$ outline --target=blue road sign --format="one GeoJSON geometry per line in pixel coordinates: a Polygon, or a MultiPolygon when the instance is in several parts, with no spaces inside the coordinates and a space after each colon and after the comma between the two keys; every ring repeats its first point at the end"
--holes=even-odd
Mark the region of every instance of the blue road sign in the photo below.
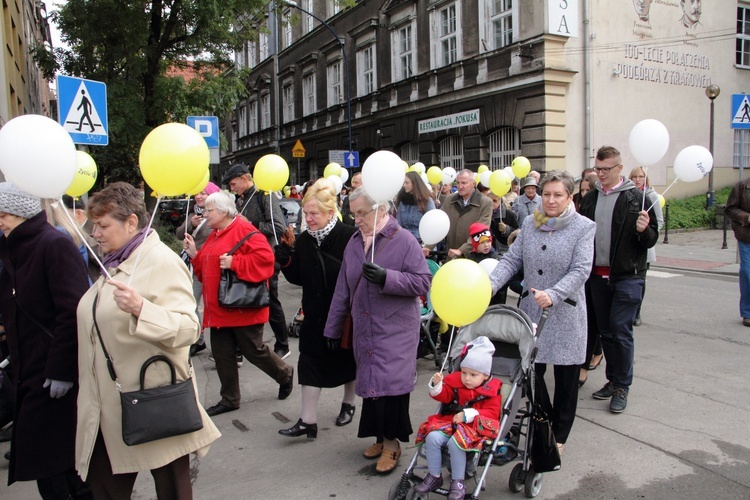
{"type": "Polygon", "coordinates": [[[187,125],[198,131],[204,138],[209,148],[218,149],[219,147],[219,124],[218,117],[212,116],[187,116],[187,125]]]}
{"type": "Polygon", "coordinates": [[[106,84],[96,81],[79,78],[57,75],[58,106],[58,120],[65,130],[69,132],[75,144],[107,146],[108,142],[108,124],[106,84]]]}
{"type": "Polygon", "coordinates": [[[344,166],[347,168],[354,168],[359,167],[359,155],[358,151],[349,151],[344,153],[344,166]]]}
{"type": "Polygon", "coordinates": [[[731,128],[738,129],[750,129],[750,95],[746,94],[732,94],[732,103],[731,107],[732,113],[731,128]]]}

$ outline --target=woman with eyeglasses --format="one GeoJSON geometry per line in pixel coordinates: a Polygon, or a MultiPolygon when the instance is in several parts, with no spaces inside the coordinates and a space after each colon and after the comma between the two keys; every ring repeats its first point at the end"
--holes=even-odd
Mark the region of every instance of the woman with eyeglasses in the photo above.
{"type": "Polygon", "coordinates": [[[401,452],[399,441],[408,442],[413,432],[409,415],[409,397],[415,386],[416,359],[419,336],[421,303],[418,296],[427,294],[432,277],[418,241],[388,214],[387,203],[377,203],[360,187],[349,196],[350,208],[359,231],[353,235],[345,249],[324,333],[332,349],[337,347],[348,312],[353,320],[353,350],[357,369],[355,391],[363,400],[358,433],[359,438],[373,437],[377,440],[363,452],[364,458],[377,459],[376,473],[391,472],[397,465],[401,452]]]}
{"type": "MultiPolygon", "coordinates": [[[[645,209],[652,205],[657,218],[658,231],[663,227],[664,220],[658,195],[651,186],[647,175],[643,166],[632,168],[629,178],[635,184],[636,188],[644,191],[646,205],[645,209]]],[[[637,315],[633,326],[639,326],[642,324],[641,315],[641,308],[646,286],[646,279],[644,276],[644,285],[642,294],[641,303],[638,307],[637,315]]],[[[656,261],[655,245],[647,250],[647,255],[646,274],[651,263],[656,261]]]]}

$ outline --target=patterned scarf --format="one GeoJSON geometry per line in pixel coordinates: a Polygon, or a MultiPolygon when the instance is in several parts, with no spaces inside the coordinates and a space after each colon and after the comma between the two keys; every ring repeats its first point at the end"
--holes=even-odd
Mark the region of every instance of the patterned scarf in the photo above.
{"type": "Polygon", "coordinates": [[[379,221],[374,231],[370,231],[365,233],[360,230],[363,237],[364,247],[364,252],[367,253],[373,241],[374,234],[381,232],[391,217],[386,213],[384,217],[379,221]]]}
{"type": "Polygon", "coordinates": [[[335,225],[337,220],[335,215],[328,223],[324,228],[317,230],[312,230],[308,228],[307,231],[310,235],[314,237],[317,242],[319,248],[325,238],[332,230],[335,225]]]}
{"type": "MultiPolygon", "coordinates": [[[[104,256],[102,263],[106,269],[110,269],[118,267],[122,262],[128,259],[133,252],[144,240],[144,236],[148,228],[144,227],[135,234],[127,243],[117,250],[104,256]]],[[[150,235],[154,229],[150,229],[148,234],[150,235]]]]}
{"type": "Polygon", "coordinates": [[[536,228],[545,231],[553,231],[561,229],[567,226],[572,220],[576,212],[573,203],[569,203],[563,212],[558,217],[548,217],[541,211],[537,209],[534,212],[534,223],[536,228]]]}

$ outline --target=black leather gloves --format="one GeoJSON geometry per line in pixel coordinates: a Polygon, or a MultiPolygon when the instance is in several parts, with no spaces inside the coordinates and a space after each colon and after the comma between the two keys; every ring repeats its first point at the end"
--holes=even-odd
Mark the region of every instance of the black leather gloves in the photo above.
{"type": "Polygon", "coordinates": [[[338,349],[340,344],[340,339],[326,338],[326,342],[327,346],[328,349],[333,351],[338,349]]]}
{"type": "Polygon", "coordinates": [[[373,263],[364,263],[363,266],[363,277],[370,282],[376,284],[383,285],[386,280],[386,269],[373,263]]]}

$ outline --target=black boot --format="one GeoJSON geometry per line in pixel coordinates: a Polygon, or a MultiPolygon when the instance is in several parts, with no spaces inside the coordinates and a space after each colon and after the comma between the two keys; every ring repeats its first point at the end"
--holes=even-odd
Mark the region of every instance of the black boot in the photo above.
{"type": "Polygon", "coordinates": [[[303,422],[301,418],[300,418],[297,423],[293,426],[287,429],[283,429],[278,431],[278,433],[284,436],[291,437],[298,437],[306,434],[308,438],[312,438],[313,439],[317,437],[317,430],[318,432],[317,424],[307,424],[303,422]]]}
{"type": "Polygon", "coordinates": [[[352,422],[355,411],[355,406],[346,403],[342,403],[340,412],[335,422],[336,426],[344,426],[352,422]]]}

